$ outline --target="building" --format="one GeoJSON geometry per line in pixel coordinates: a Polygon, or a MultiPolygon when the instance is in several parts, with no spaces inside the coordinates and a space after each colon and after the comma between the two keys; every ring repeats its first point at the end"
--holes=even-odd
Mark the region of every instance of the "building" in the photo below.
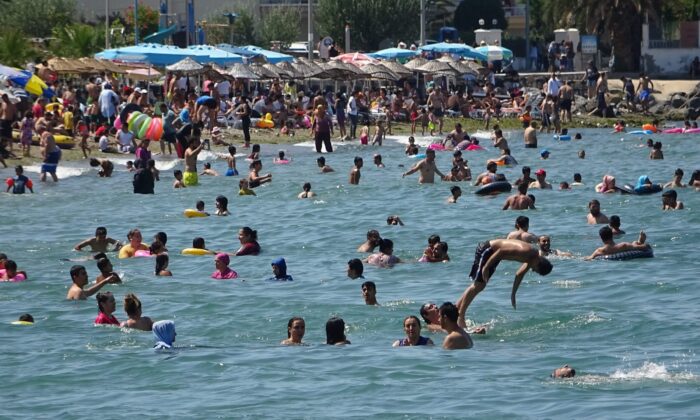
{"type": "Polygon", "coordinates": [[[642,25],[641,69],[651,74],[678,75],[688,75],[692,61],[700,55],[700,21],[692,21],[690,22],[668,22],[660,24],[646,23],[642,25]]]}

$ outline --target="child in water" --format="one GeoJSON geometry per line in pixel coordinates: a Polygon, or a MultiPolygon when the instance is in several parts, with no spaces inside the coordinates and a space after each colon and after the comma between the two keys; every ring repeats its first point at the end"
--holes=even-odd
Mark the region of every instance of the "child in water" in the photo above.
{"type": "Polygon", "coordinates": [[[200,175],[217,176],[219,176],[218,172],[214,170],[211,168],[211,164],[210,162],[206,162],[204,165],[204,168],[200,175]]]}
{"type": "Polygon", "coordinates": [[[418,154],[419,149],[417,145],[415,145],[415,139],[412,134],[408,139],[408,144],[405,150],[405,154],[409,156],[412,156],[418,154]]]}
{"type": "Polygon", "coordinates": [[[247,159],[254,161],[260,159],[260,145],[255,143],[252,147],[252,152],[248,155],[247,159]]]}
{"type": "Polygon", "coordinates": [[[225,176],[237,176],[238,172],[236,166],[236,157],[235,159],[236,150],[235,146],[229,146],[228,148],[229,156],[226,157],[228,166],[228,168],[225,174],[225,176]]]}
{"type": "Polygon", "coordinates": [[[177,189],[180,188],[186,188],[186,186],[183,181],[183,175],[181,170],[175,170],[174,172],[174,176],[175,180],[173,184],[173,188],[177,189]]]}
{"type": "Polygon", "coordinates": [[[367,145],[369,141],[369,134],[368,136],[369,131],[369,127],[366,125],[361,128],[360,137],[360,143],[363,145],[367,145]]]}
{"type": "Polygon", "coordinates": [[[205,202],[200,200],[196,202],[196,210],[206,215],[207,216],[209,216],[209,213],[205,212],[205,202]]]}
{"type": "Polygon", "coordinates": [[[248,179],[244,178],[239,181],[239,195],[243,196],[244,195],[249,195],[256,196],[256,194],[253,190],[249,188],[249,183],[248,179]]]}
{"type": "Polygon", "coordinates": [[[431,235],[428,239],[428,247],[424,251],[422,256],[419,260],[419,262],[431,262],[432,259],[434,259],[435,250],[435,246],[440,242],[440,235],[431,235]]]}
{"type": "Polygon", "coordinates": [[[273,162],[279,164],[289,163],[291,159],[288,159],[285,155],[285,151],[281,150],[278,153],[278,157],[274,158],[273,162]]]}
{"type": "Polygon", "coordinates": [[[215,215],[220,216],[229,216],[230,214],[227,207],[228,205],[228,199],[224,196],[221,195],[217,196],[215,200],[216,210],[215,215]]]}
{"type": "Polygon", "coordinates": [[[379,119],[377,119],[375,126],[373,140],[372,145],[378,144],[380,147],[382,144],[383,140],[385,136],[385,131],[383,121],[379,119]]]}

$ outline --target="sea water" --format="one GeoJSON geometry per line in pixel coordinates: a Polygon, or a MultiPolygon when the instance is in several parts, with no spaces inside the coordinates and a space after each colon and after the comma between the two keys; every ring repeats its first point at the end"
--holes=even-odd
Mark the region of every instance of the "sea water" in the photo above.
{"type": "MultiPolygon", "coordinates": [[[[665,160],[650,160],[642,138],[599,130],[581,130],[584,140],[560,142],[542,133],[539,146],[552,152],[549,160],[540,160],[540,149],[524,149],[520,132],[506,135],[519,166],[500,169],[512,183],[525,165],[546,170],[554,191],[535,191],[537,211],[501,211],[505,196],[479,197],[470,183],[459,183],[464,193],[457,204],[446,204],[452,182],[418,185],[417,174],[402,179],[400,175],[416,162],[404,155],[406,137],[390,137],[381,148],[337,143],[334,153],[324,155],[336,172],[319,174],[313,144],[263,146],[263,172],[273,172],[273,182],[256,189],[257,197],[238,196],[238,177],[200,177],[201,186],[174,191],[172,169],[183,168],[180,161],[162,158],[156,162],[162,173],[153,195],[132,195],[131,176],[122,166],[128,157],[114,158],[117,167],[112,178],[102,180],[86,161],[61,163],[58,184],[38,182],[38,165],[25,168],[35,183],[35,194],[0,195],[0,249],[29,273],[28,282],[0,284],[0,418],[169,416],[329,418],[334,417],[656,418],[697,416],[700,410],[699,309],[697,250],[700,194],[691,189],[677,190],[687,210],[662,212],[660,196],[597,195],[592,188],[606,174],[616,175],[618,184],[633,183],[642,173],[659,183],[670,181],[677,166],[688,175],[700,165],[700,139],[695,135],[654,136],[664,143],[665,160]],[[529,272],[519,290],[517,310],[511,307],[509,298],[517,263],[504,262],[467,312],[471,323],[488,325],[488,334],[474,336],[473,350],[445,351],[439,347],[444,335],[423,330],[438,345],[432,348],[391,348],[392,341],[404,337],[402,322],[407,315],[417,315],[422,303],[455,301],[469,284],[468,275],[477,242],[507,235],[520,214],[529,216],[531,232],[552,235],[552,247],[574,253],[574,258],[551,258],[555,269],[546,277],[529,272]],[[121,301],[128,291],[139,295],[146,317],[174,320],[177,330],[177,352],[154,353],[152,333],[92,326],[98,309],[94,297],[78,302],[65,300],[72,264],[85,264],[92,280],[98,273],[94,261],[74,262],[89,255],[71,250],[74,245],[92,234],[97,226],[107,226],[110,235],[123,241],[129,229],[140,228],[147,243],[157,231],[167,231],[172,277],[154,277],[154,259],[111,260],[125,282],[104,287],[117,298],[117,319],[126,320],[121,301]],[[643,229],[654,248],[655,258],[618,262],[581,260],[599,246],[598,226],[586,225],[587,202],[597,197],[606,215],[620,215],[626,235],[619,240],[633,241],[643,229]],[[377,283],[379,307],[364,305],[359,281],[346,278],[347,261],[365,255],[355,252],[370,228],[395,241],[394,253],[406,262],[388,270],[365,266],[365,277],[377,283]],[[218,281],[211,279],[214,258],[179,255],[197,236],[205,237],[208,248],[231,252],[238,249],[237,230],[245,225],[257,230],[262,250],[260,256],[231,258],[240,280],[218,281]],[[212,214],[216,195],[228,196],[232,216],[185,219],[181,213],[201,199],[212,214]],[[449,244],[450,263],[416,263],[433,233],[449,244]],[[330,316],[343,317],[350,346],[325,346],[324,324],[330,316]],[[305,347],[280,347],[291,316],[306,318],[305,347]],[[295,281],[281,284],[264,280],[272,275],[270,261],[284,256],[295,281]],[[578,370],[575,379],[552,380],[549,372],[567,362],[578,370]],[[354,156],[365,158],[360,185],[347,184],[354,156]],[[568,191],[556,190],[560,181],[570,181],[578,171],[587,185],[568,191]],[[304,182],[310,182],[317,196],[303,201],[296,198],[304,182]],[[31,313],[37,322],[32,326],[10,325],[21,313],[31,313]],[[272,165],[272,159],[281,148],[293,159],[290,165],[272,165]],[[398,213],[406,226],[386,226],[386,216],[398,213]],[[381,152],[386,169],[372,165],[373,154],[381,152]],[[586,159],[576,157],[585,148],[586,159]]],[[[486,151],[464,153],[475,176],[482,171],[487,158],[499,156],[481,132],[486,151]]],[[[200,158],[224,174],[226,162],[205,151],[200,158]]],[[[451,152],[437,153],[437,165],[445,174],[450,170],[451,152]]],[[[14,175],[11,168],[0,170],[0,179],[14,175]]],[[[247,161],[238,159],[240,173],[247,173],[247,161]]],[[[431,139],[417,139],[424,147],[431,139]]]]}

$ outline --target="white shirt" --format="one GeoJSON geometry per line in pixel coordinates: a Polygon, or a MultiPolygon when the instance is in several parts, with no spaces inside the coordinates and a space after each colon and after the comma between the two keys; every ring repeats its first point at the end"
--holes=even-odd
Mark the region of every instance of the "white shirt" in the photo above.
{"type": "Polygon", "coordinates": [[[230,93],[231,85],[229,81],[225,80],[216,84],[216,88],[220,95],[228,98],[230,93]]]}
{"type": "Polygon", "coordinates": [[[121,146],[130,146],[133,138],[134,138],[134,134],[130,132],[125,132],[122,130],[120,130],[117,135],[117,138],[121,146]]]}
{"type": "Polygon", "coordinates": [[[108,149],[109,145],[109,141],[107,136],[103,135],[99,140],[99,147],[100,151],[104,152],[108,149]]]}
{"type": "Polygon", "coordinates": [[[555,97],[558,96],[560,88],[560,83],[558,79],[556,79],[550,78],[547,83],[547,93],[548,93],[555,97]]]}
{"type": "Polygon", "coordinates": [[[349,115],[357,115],[358,113],[358,109],[356,99],[354,96],[351,96],[348,102],[346,113],[349,115]]]}

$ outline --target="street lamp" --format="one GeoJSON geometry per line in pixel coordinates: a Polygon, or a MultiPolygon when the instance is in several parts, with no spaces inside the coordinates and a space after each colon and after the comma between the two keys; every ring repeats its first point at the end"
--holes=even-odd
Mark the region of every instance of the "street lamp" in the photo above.
{"type": "Polygon", "coordinates": [[[481,17],[478,21],[479,26],[482,27],[485,25],[485,20],[482,18],[481,17]]]}

